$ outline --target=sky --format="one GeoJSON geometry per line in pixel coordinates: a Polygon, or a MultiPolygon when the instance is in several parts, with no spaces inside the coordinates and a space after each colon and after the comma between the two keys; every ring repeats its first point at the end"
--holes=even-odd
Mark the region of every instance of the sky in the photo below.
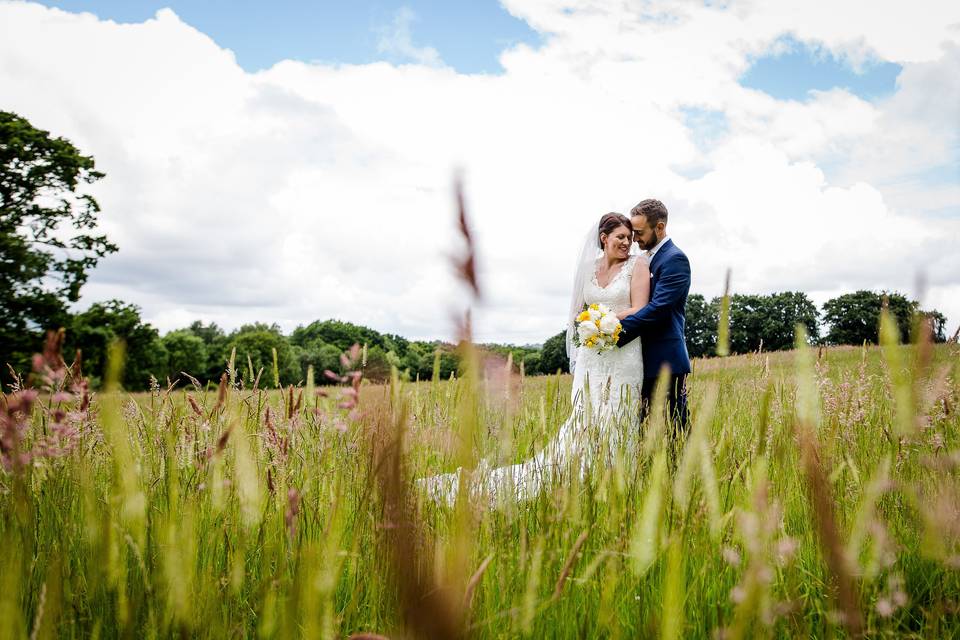
{"type": "Polygon", "coordinates": [[[12,110],[91,153],[108,177],[90,188],[102,207],[101,228],[121,248],[92,271],[78,308],[112,297],[139,305],[145,318],[165,333],[198,319],[230,329],[253,321],[276,322],[287,331],[317,319],[339,318],[412,338],[451,339],[453,315],[469,302],[450,269],[450,257],[463,250],[454,227],[453,177],[461,174],[476,239],[483,297],[473,317],[478,340],[536,344],[564,328],[576,257],[585,233],[607,210],[626,212],[642,198],[657,197],[669,206],[669,234],[692,260],[692,292],[718,296],[729,268],[734,293],[804,290],[818,303],[856,289],[899,290],[946,314],[950,334],[960,321],[960,3],[930,0],[912,3],[769,1],[478,0],[471,3],[78,1],[40,3],[0,0],[0,109],[12,110]]]}
{"type": "Polygon", "coordinates": [[[150,0],[67,0],[41,3],[75,13],[89,12],[101,18],[123,24],[141,23],[154,17],[158,10],[169,7],[184,22],[210,37],[221,47],[233,51],[237,62],[247,72],[261,71],[287,59],[326,64],[366,64],[382,61],[401,64],[411,61],[411,50],[401,41],[415,33],[424,43],[422,49],[443,52],[437,59],[463,73],[494,73],[502,70],[497,58],[502,50],[519,43],[535,44],[539,42],[538,34],[524,21],[513,16],[495,1],[450,2],[443,0],[425,0],[400,4],[359,0],[297,0],[252,1],[248,0],[175,0],[166,2],[150,0]]]}

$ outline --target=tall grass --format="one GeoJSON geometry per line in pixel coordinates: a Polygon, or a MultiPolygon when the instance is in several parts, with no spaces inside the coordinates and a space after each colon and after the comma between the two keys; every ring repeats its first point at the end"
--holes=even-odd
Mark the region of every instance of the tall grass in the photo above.
{"type": "Polygon", "coordinates": [[[115,352],[106,390],[90,399],[67,371],[50,377],[42,394],[18,390],[3,397],[3,471],[0,475],[0,635],[7,637],[178,636],[344,637],[354,633],[432,637],[807,637],[848,636],[954,637],[960,634],[960,417],[960,352],[956,345],[896,346],[887,337],[882,347],[811,350],[697,361],[691,383],[693,430],[672,458],[665,435],[631,457],[613,455],[581,479],[560,482],[531,502],[489,508],[464,496],[452,510],[436,506],[417,493],[410,480],[487,458],[502,463],[524,460],[550,439],[570,411],[568,376],[521,378],[475,364],[457,380],[373,386],[348,374],[341,392],[298,399],[301,389],[244,389],[225,378],[219,391],[161,389],[133,396],[118,389],[120,354],[115,352]]]}

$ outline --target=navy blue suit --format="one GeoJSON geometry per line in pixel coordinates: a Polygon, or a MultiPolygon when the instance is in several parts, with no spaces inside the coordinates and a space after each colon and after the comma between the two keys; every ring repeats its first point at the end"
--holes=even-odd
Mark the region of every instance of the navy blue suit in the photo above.
{"type": "Polygon", "coordinates": [[[685,378],[692,371],[685,341],[685,306],[691,283],[691,272],[688,257],[668,238],[650,261],[651,282],[650,301],[634,314],[623,319],[619,345],[623,345],[638,337],[642,339],[644,378],[642,394],[648,403],[661,368],[667,364],[671,373],[671,383],[668,395],[671,412],[676,420],[678,429],[685,429],[687,421],[685,378]]]}

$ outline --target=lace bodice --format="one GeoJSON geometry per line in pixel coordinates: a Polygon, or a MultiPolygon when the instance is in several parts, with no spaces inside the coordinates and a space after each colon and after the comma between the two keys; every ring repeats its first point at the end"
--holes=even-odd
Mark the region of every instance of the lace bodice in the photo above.
{"type": "Polygon", "coordinates": [[[598,303],[608,305],[615,313],[630,308],[630,296],[631,276],[637,259],[641,259],[639,255],[632,255],[625,262],[606,287],[599,286],[595,269],[593,276],[585,286],[584,293],[584,300],[587,305],[598,303]]]}

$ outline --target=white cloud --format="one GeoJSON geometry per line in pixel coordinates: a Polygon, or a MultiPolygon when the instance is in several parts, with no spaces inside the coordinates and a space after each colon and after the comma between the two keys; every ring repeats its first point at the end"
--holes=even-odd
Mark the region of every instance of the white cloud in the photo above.
{"type": "Polygon", "coordinates": [[[391,24],[382,26],[379,30],[380,34],[378,45],[378,52],[398,56],[402,59],[429,66],[442,66],[442,61],[436,49],[428,46],[416,46],[413,42],[411,27],[416,20],[416,14],[408,7],[404,6],[396,11],[391,24]]]}
{"type": "Polygon", "coordinates": [[[505,6],[546,36],[542,48],[519,45],[502,53],[503,75],[465,75],[443,65],[436,50],[414,45],[411,14],[401,11],[380,38],[383,51],[417,64],[326,65],[287,61],[252,75],[239,68],[233,55],[165,9],[145,23],[122,25],[26,3],[0,2],[0,103],[91,152],[109,177],[96,187],[106,233],[122,247],[92,274],[84,302],[115,296],[142,305],[148,318],[166,330],[198,317],[230,327],[258,319],[291,327],[318,318],[339,317],[412,337],[450,337],[449,313],[464,297],[450,275],[447,256],[459,250],[453,225],[451,185],[454,168],[463,167],[487,297],[475,322],[480,338],[537,342],[563,327],[574,256],[587,225],[608,210],[624,211],[644,197],[659,196],[672,209],[671,233],[692,259],[695,291],[716,296],[727,267],[732,267],[736,291],[806,290],[820,294],[864,287],[910,291],[920,270],[929,282],[925,300],[960,323],[960,262],[954,247],[960,237],[960,190],[956,181],[929,178],[958,164],[957,122],[960,12],[951,2],[918,11],[851,3],[827,11],[804,3],[732,3],[722,9],[690,3],[653,2],[636,9],[626,3],[507,0],[505,6]],[[780,101],[737,84],[740,73],[787,32],[854,60],[870,55],[904,64],[895,95],[872,103],[839,89],[815,94],[805,102],[780,101]],[[705,138],[684,119],[690,107],[721,114],[726,127],[705,138]]]}

